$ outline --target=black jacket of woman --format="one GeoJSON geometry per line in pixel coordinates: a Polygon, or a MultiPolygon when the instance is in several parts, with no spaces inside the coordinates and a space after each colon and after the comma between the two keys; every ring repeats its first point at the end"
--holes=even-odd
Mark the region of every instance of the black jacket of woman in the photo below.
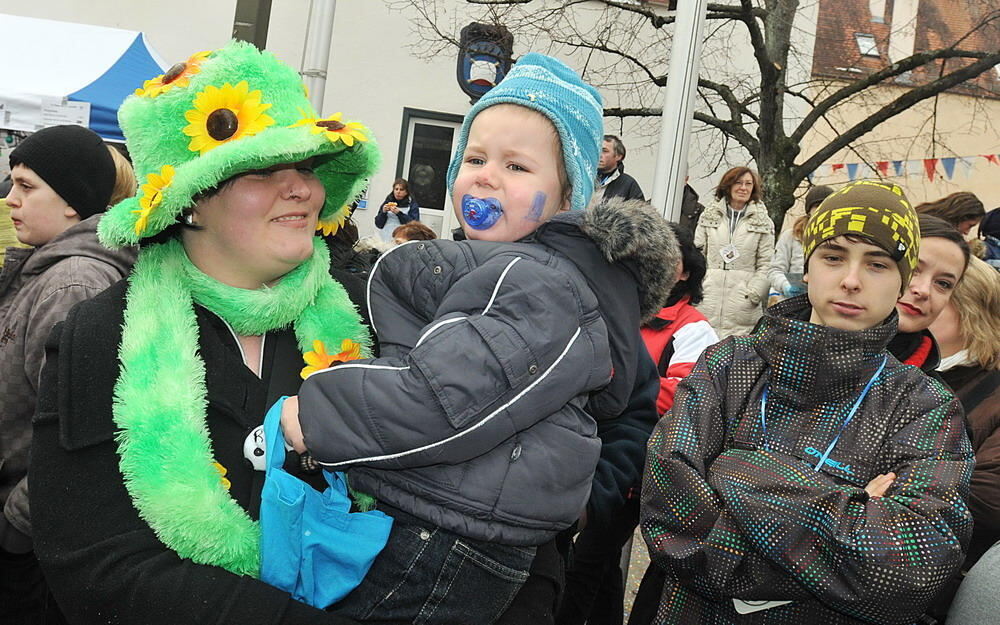
{"type": "MultiPolygon", "coordinates": [[[[122,479],[112,414],[114,388],[119,372],[118,356],[127,282],[121,281],[94,299],[78,305],[52,333],[46,347],[47,363],[43,370],[29,482],[37,552],[57,601],[71,624],[173,625],[177,623],[353,625],[353,621],[331,615],[294,600],[286,593],[260,581],[182,558],[163,544],[137,512],[122,479]]],[[[242,451],[244,440],[262,422],[266,409],[280,396],[298,393],[302,361],[290,328],[265,335],[260,379],[245,366],[235,337],[220,318],[196,305],[200,355],[206,364],[207,409],[206,418],[215,459],[227,469],[231,497],[254,518],[258,519],[264,472],[254,470],[242,451]]],[[[305,479],[314,479],[299,473],[297,458],[292,458],[285,468],[305,479]]]]}

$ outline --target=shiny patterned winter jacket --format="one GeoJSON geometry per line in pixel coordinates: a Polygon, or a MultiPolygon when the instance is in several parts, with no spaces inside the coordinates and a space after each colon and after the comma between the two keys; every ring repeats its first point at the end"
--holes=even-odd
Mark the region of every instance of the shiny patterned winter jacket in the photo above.
{"type": "Polygon", "coordinates": [[[709,348],[678,388],[673,410],[662,418],[650,438],[642,498],[642,530],[654,561],[669,572],[656,623],[824,625],[858,623],[909,624],[915,621],[940,588],[960,567],[973,524],[966,503],[974,458],[966,433],[960,404],[941,383],[891,357],[847,425],[846,417],[886,355],[885,345],[897,330],[895,313],[881,325],[858,333],[810,324],[808,296],[798,296],[771,308],[749,337],[732,337],[709,348]],[[883,498],[869,497],[864,487],[876,476],[890,472],[898,476],[883,498]],[[742,615],[735,610],[734,596],[753,604],[765,599],[791,602],[742,615]],[[761,418],[762,392],[767,385],[766,419],[761,418]]]}

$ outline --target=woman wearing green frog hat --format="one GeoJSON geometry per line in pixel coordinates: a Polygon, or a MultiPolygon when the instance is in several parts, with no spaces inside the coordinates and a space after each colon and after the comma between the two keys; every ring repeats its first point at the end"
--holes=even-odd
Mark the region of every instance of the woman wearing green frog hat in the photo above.
{"type": "Polygon", "coordinates": [[[146,83],[122,105],[119,116],[141,184],[140,194],[113,207],[101,223],[99,237],[109,247],[140,244],[140,256],[128,278],[74,309],[50,337],[34,436],[30,490],[37,553],[56,599],[71,623],[276,623],[343,624],[352,622],[317,610],[260,581],[260,531],[257,519],[264,473],[255,470],[244,447],[276,398],[297,393],[303,372],[368,353],[371,342],[353,303],[329,274],[329,253],[315,231],[334,232],[347,216],[347,207],[377,165],[377,152],[367,128],[339,117],[319,118],[310,105],[297,73],[269,54],[235,41],[219,51],[199,53],[146,83]]]}

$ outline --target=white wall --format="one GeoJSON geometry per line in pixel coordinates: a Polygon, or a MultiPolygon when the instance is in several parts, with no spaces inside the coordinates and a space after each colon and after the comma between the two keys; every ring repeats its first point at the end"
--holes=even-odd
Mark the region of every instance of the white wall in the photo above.
{"type": "MultiPolygon", "coordinates": [[[[343,112],[344,118],[365,123],[372,131],[381,149],[383,161],[370,186],[368,209],[356,211],[355,220],[363,237],[374,232],[374,216],[378,206],[391,189],[396,172],[404,107],[461,115],[469,109],[469,100],[459,89],[455,79],[457,52],[453,50],[432,61],[414,58],[407,45],[411,37],[410,17],[401,13],[390,11],[383,2],[374,0],[337,0],[323,114],[343,112]]],[[[282,0],[273,3],[267,48],[297,69],[301,68],[303,41],[309,10],[309,0],[282,0]]]]}
{"type": "MultiPolygon", "coordinates": [[[[141,31],[145,32],[151,45],[169,65],[184,60],[193,53],[203,50],[217,48],[226,43],[231,37],[236,0],[170,0],[166,2],[154,2],[146,0],[0,0],[0,13],[141,31]]],[[[16,57],[8,50],[3,50],[4,62],[16,62],[16,57]]],[[[29,49],[20,53],[31,54],[29,49]]]]}

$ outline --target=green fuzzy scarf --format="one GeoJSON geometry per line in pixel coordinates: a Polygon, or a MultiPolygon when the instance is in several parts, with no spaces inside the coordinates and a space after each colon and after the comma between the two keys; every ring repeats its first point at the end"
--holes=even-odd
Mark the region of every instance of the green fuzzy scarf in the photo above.
{"type": "Polygon", "coordinates": [[[199,338],[194,305],[199,304],[221,317],[242,335],[256,335],[292,325],[301,351],[311,349],[314,339],[338,348],[345,337],[362,345],[365,357],[371,342],[355,308],[341,285],[329,276],[329,252],[323,242],[316,237],[313,256],[270,288],[247,290],[224,285],[199,271],[190,261],[180,242],[176,240],[144,249],[130,274],[113,410],[123,479],[138,512],[167,547],[197,563],[219,566],[239,575],[260,575],[260,527],[230,495],[216,466],[206,423],[207,395],[204,363],[199,354],[199,338]]]}

